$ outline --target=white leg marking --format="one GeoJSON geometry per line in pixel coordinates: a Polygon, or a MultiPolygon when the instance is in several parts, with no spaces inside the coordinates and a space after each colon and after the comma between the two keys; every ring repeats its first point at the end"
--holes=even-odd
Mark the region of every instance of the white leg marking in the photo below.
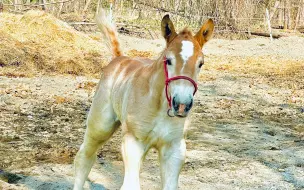
{"type": "Polygon", "coordinates": [[[185,158],[186,148],[185,140],[183,138],[182,140],[175,142],[170,143],[170,145],[164,145],[164,146],[160,148],[159,152],[161,168],[162,188],[164,190],[177,190],[179,174],[181,170],[184,163],[185,158]]]}
{"type": "Polygon", "coordinates": [[[132,135],[126,134],[124,137],[122,144],[122,152],[125,170],[125,173],[123,185],[122,184],[121,190],[140,190],[139,175],[140,167],[142,162],[142,158],[144,154],[144,146],[133,137],[132,135]]]}

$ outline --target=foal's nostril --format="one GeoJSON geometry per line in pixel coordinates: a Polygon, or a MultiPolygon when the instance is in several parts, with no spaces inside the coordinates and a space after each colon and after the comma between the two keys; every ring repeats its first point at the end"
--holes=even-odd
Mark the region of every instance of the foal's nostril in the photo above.
{"type": "Polygon", "coordinates": [[[193,98],[187,100],[189,101],[180,101],[179,97],[177,96],[173,96],[172,102],[172,106],[174,110],[175,111],[181,114],[182,113],[187,112],[192,108],[193,104],[193,98]]]}
{"type": "Polygon", "coordinates": [[[191,98],[191,102],[188,104],[187,105],[185,109],[186,113],[187,112],[192,108],[193,104],[193,100],[191,98]]]}
{"type": "Polygon", "coordinates": [[[173,97],[172,103],[175,110],[178,110],[178,102],[177,104],[176,99],[177,98],[173,97]]]}

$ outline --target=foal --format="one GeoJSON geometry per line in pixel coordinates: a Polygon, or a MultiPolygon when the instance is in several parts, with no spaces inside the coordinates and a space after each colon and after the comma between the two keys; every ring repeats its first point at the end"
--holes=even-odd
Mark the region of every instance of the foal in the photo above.
{"type": "Polygon", "coordinates": [[[122,147],[122,153],[125,170],[124,181],[121,190],[140,190],[139,175],[141,164],[145,155],[152,146],[158,150],[161,169],[162,190],[176,190],[178,186],[178,180],[185,158],[186,146],[184,136],[184,131],[186,127],[187,116],[193,104],[193,97],[197,89],[197,77],[203,64],[202,46],[211,38],[214,28],[213,20],[209,19],[194,36],[187,28],[177,34],[173,24],[168,15],[164,16],[161,22],[161,32],[166,41],[166,48],[157,60],[152,60],[145,58],[133,58],[122,56],[114,27],[105,19],[104,15],[98,15],[97,20],[98,25],[109,41],[113,52],[114,58],[103,70],[87,120],[87,127],[83,143],[75,158],[75,179],[74,190],[82,189],[96,157],[96,150],[110,138],[117,128],[121,125],[123,138],[122,147]]]}

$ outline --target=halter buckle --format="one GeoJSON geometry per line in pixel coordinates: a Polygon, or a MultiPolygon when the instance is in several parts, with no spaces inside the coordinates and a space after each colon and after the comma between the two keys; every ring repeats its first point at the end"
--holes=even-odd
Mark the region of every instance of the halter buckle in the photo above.
{"type": "Polygon", "coordinates": [[[170,107],[167,111],[167,115],[170,117],[174,117],[174,115],[170,115],[170,111],[172,111],[172,109],[170,107]]]}

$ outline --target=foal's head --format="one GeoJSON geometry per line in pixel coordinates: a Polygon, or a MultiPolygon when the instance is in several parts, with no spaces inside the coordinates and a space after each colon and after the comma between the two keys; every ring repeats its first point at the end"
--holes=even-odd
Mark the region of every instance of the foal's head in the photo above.
{"type": "MultiPolygon", "coordinates": [[[[210,19],[205,23],[197,33],[193,36],[192,32],[187,29],[182,30],[181,32],[177,34],[174,28],[174,25],[167,14],[162,20],[161,25],[162,34],[167,42],[167,49],[165,50],[166,64],[168,72],[168,79],[177,76],[185,76],[190,78],[195,81],[197,81],[197,77],[203,64],[204,64],[204,59],[202,51],[203,45],[211,38],[214,28],[214,22],[210,19]]],[[[186,117],[193,104],[193,95],[195,88],[193,84],[188,80],[181,79],[179,80],[175,80],[170,82],[169,92],[168,92],[171,97],[172,110],[175,116],[186,117]]]]}

